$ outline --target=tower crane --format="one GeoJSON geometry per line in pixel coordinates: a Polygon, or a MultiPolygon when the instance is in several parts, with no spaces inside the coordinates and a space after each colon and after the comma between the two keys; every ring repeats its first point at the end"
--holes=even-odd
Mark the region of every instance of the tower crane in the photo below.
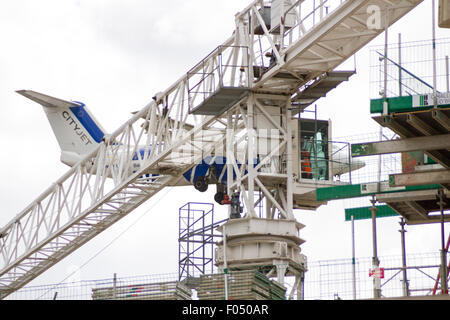
{"type": "Polygon", "coordinates": [[[214,154],[219,150],[226,153],[227,163],[226,195],[231,196],[239,192],[245,220],[255,219],[255,191],[259,190],[267,202],[266,219],[295,220],[293,214],[294,206],[308,205],[310,199],[306,196],[318,183],[303,180],[293,160],[295,148],[292,137],[296,135],[291,125],[292,115],[300,112],[310,104],[348,78],[348,74],[334,70],[342,63],[424,0],[256,0],[235,15],[236,28],[232,36],[225,41],[165,90],[155,95],[151,101],[110,135],[103,137],[102,142],[49,187],[27,207],[0,229],[0,298],[4,298],[19,289],[141,205],[166,186],[176,184],[183,174],[202,160],[205,154],[214,154]],[[134,172],[127,170],[136,154],[140,163],[139,169],[134,172]],[[248,141],[246,150],[240,155],[235,150],[242,141],[248,141]],[[266,143],[270,139],[271,147],[261,151],[253,146],[266,143]],[[201,133],[215,129],[216,134],[206,136],[201,133]],[[139,152],[139,146],[145,146],[144,152],[139,152]],[[264,132],[272,132],[269,138],[264,132]]]}

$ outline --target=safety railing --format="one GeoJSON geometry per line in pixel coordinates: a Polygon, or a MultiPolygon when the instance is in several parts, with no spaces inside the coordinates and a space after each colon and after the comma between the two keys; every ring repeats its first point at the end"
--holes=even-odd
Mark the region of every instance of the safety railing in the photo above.
{"type": "Polygon", "coordinates": [[[282,46],[288,46],[295,42],[318,24],[324,20],[324,18],[336,10],[340,5],[349,0],[298,0],[293,3],[286,11],[283,16],[283,21],[289,21],[289,16],[296,22],[288,27],[284,27],[282,41],[282,46]]]}
{"type": "Polygon", "coordinates": [[[450,88],[448,55],[450,51],[450,38],[437,39],[435,44],[436,56],[436,77],[434,80],[433,69],[433,42],[429,40],[400,43],[388,44],[386,53],[384,47],[380,46],[375,46],[371,48],[370,55],[371,62],[370,73],[370,95],[372,99],[387,97],[395,97],[421,95],[433,93],[435,82],[437,92],[448,92],[450,88]]]}
{"type": "MultiPolygon", "coordinates": [[[[283,50],[295,43],[337,9],[340,5],[349,0],[284,0],[284,12],[281,12],[279,23],[273,25],[275,20],[270,18],[274,17],[271,12],[274,1],[266,1],[260,6],[259,11],[263,20],[265,20],[265,26],[268,33],[280,35],[280,44],[277,44],[277,50],[283,50]]],[[[264,32],[259,19],[256,24],[258,29],[260,30],[261,36],[255,39],[253,60],[255,65],[259,67],[255,73],[256,79],[266,68],[270,68],[276,61],[276,57],[270,42],[266,37],[262,36],[264,32]]]]}
{"type": "Polygon", "coordinates": [[[219,46],[206,57],[202,60],[187,73],[189,110],[194,110],[203,102],[215,94],[222,88],[250,88],[249,69],[249,51],[248,47],[242,46],[219,46]]]}
{"type": "MultiPolygon", "coordinates": [[[[401,153],[394,153],[392,154],[386,154],[375,156],[367,156],[354,158],[350,157],[350,166],[354,169],[349,173],[345,173],[340,176],[340,181],[344,182],[348,182],[352,184],[369,183],[384,181],[388,181],[389,175],[402,172],[402,168],[401,153]]],[[[351,150],[351,144],[378,141],[385,141],[397,139],[399,137],[389,129],[383,128],[383,132],[370,132],[358,135],[343,137],[339,140],[348,141],[351,150]]],[[[343,154],[345,155],[347,149],[343,154]]]]}

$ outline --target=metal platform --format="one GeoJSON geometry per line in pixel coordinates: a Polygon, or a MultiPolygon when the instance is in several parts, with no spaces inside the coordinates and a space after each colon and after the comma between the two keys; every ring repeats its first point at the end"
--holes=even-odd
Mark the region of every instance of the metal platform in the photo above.
{"type": "Polygon", "coordinates": [[[250,88],[244,87],[221,87],[199,105],[189,112],[193,114],[198,115],[210,115],[219,116],[230,108],[238,102],[248,94],[250,88]]]}
{"type": "MultiPolygon", "coordinates": [[[[441,222],[440,212],[440,208],[437,197],[440,184],[421,185],[397,187],[389,186],[388,181],[380,183],[379,187],[377,182],[363,184],[347,185],[319,188],[315,191],[316,197],[316,201],[321,202],[334,200],[354,198],[371,196],[375,196],[379,203],[384,203],[393,209],[400,215],[405,218],[406,224],[424,224],[441,222]]],[[[445,211],[450,209],[450,201],[447,201],[443,209],[445,211]]],[[[450,190],[444,190],[445,196],[450,199],[450,190]]],[[[445,221],[450,221],[450,214],[445,214],[445,221]]]]}
{"type": "MultiPolygon", "coordinates": [[[[441,108],[390,114],[373,117],[374,120],[382,126],[388,128],[397,134],[403,139],[408,139],[412,141],[417,138],[430,137],[435,136],[437,142],[439,137],[444,137],[450,133],[450,108],[441,108]]],[[[384,194],[378,194],[377,198],[380,202],[384,202],[404,217],[408,224],[421,224],[441,222],[440,209],[437,197],[437,189],[433,190],[429,190],[384,194]],[[433,211],[439,213],[438,215],[433,215],[433,211]]],[[[423,143],[420,150],[422,151],[439,164],[437,170],[434,165],[431,170],[404,172],[400,174],[391,175],[389,183],[391,187],[401,187],[418,185],[423,184],[437,184],[442,186],[447,189],[445,195],[447,199],[450,199],[449,193],[450,187],[449,171],[450,167],[450,151],[447,147],[440,148],[432,147],[432,144],[423,143]]],[[[446,200],[443,210],[450,210],[450,201],[446,200]]],[[[444,214],[445,221],[450,221],[450,214],[444,214]]],[[[447,145],[443,142],[442,146],[447,145]]]]}
{"type": "MultiPolygon", "coordinates": [[[[401,192],[395,193],[377,194],[377,201],[386,203],[388,205],[403,217],[408,225],[422,224],[437,223],[441,222],[441,218],[440,214],[433,214],[433,212],[438,213],[439,209],[436,190],[421,190],[419,191],[401,192]]],[[[450,222],[450,214],[445,214],[444,217],[445,222],[450,222]]],[[[448,200],[447,203],[444,207],[444,210],[450,210],[450,204],[448,200]]],[[[446,191],[445,196],[450,200],[450,192],[446,191]]]]}
{"type": "Polygon", "coordinates": [[[342,83],[349,80],[350,77],[356,73],[356,71],[334,71],[330,72],[326,72],[315,79],[312,83],[308,85],[292,99],[292,102],[298,106],[298,109],[295,109],[293,113],[297,113],[300,112],[312,104],[319,99],[326,96],[330,91],[334,89],[342,83]]]}
{"type": "MultiPolygon", "coordinates": [[[[397,134],[402,138],[409,138],[447,134],[450,132],[450,108],[436,110],[432,109],[414,112],[400,113],[396,113],[389,115],[372,117],[374,120],[382,126],[388,128],[397,134]]],[[[447,169],[450,169],[450,151],[445,149],[440,150],[431,150],[433,151],[424,150],[427,155],[447,169]]]]}

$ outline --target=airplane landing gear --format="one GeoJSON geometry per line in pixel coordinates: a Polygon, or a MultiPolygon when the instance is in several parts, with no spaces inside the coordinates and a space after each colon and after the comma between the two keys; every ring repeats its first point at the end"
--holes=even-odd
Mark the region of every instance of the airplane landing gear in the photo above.
{"type": "Polygon", "coordinates": [[[222,201],[225,199],[225,194],[222,192],[218,192],[214,195],[214,199],[218,204],[223,205],[222,201]]]}
{"type": "Polygon", "coordinates": [[[216,183],[217,190],[216,195],[215,193],[214,199],[218,204],[222,205],[226,204],[230,204],[229,198],[227,194],[226,195],[227,191],[226,186],[225,184],[218,183],[217,185],[216,183]]]}
{"type": "Polygon", "coordinates": [[[208,188],[208,183],[206,177],[202,176],[198,177],[197,177],[194,183],[194,185],[195,189],[201,192],[206,192],[208,188]]]}

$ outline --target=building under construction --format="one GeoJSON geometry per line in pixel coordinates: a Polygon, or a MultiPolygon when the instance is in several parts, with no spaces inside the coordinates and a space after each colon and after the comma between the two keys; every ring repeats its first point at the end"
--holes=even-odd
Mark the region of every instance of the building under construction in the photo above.
{"type": "MultiPolygon", "coordinates": [[[[211,187],[217,189],[213,199],[187,203],[179,209],[179,271],[176,279],[124,284],[117,280],[92,286],[89,298],[96,300],[124,299],[213,300],[264,300],[305,299],[305,280],[311,268],[302,250],[304,225],[294,217],[294,210],[314,210],[335,200],[362,199],[371,204],[348,206],[345,211],[347,220],[372,219],[373,249],[370,270],[373,298],[383,298],[382,280],[384,273],[377,251],[377,217],[400,216],[404,225],[441,224],[442,245],[438,265],[432,265],[439,270],[432,292],[440,298],[448,297],[448,252],[450,239],[445,239],[445,222],[450,221],[450,79],[449,65],[450,39],[419,42],[390,44],[387,40],[390,26],[421,4],[423,0],[255,0],[236,14],[234,33],[168,88],[156,94],[150,102],[110,135],[92,129],[94,121],[83,104],[59,99],[30,90],[17,92],[43,106],[51,124],[59,119],[65,122],[52,128],[56,134],[67,125],[77,140],[63,149],[61,160],[72,168],[0,230],[0,298],[11,298],[31,281],[140,206],[166,187],[192,185],[200,194],[211,187]],[[347,141],[333,137],[332,120],[318,119],[316,102],[352,78],[357,70],[339,70],[341,65],[383,32],[386,36],[385,46],[372,49],[370,115],[380,126],[380,135],[373,140],[347,141]],[[226,219],[215,216],[214,206],[227,207],[226,219]],[[79,152],[84,145],[89,145],[88,151],[79,152]]],[[[450,28],[450,4],[441,0],[434,12],[440,28],[450,28]]],[[[402,297],[415,296],[408,286],[407,267],[404,258],[399,270],[403,277],[402,297]]]]}

